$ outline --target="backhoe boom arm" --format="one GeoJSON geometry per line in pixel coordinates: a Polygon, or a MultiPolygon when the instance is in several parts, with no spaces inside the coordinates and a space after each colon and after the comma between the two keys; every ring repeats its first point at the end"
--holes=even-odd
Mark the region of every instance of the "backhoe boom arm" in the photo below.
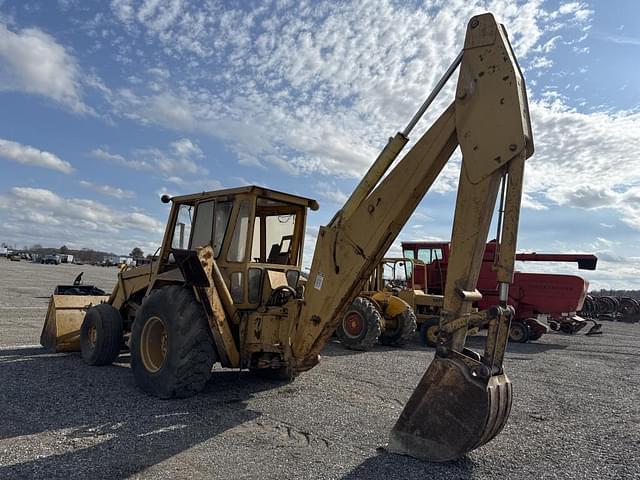
{"type": "MultiPolygon", "coordinates": [[[[310,273],[310,279],[304,300],[299,303],[292,344],[293,352],[300,371],[313,366],[320,351],[336,327],[340,314],[357,294],[375,266],[381,259],[456,149],[460,144],[463,156],[463,171],[471,189],[484,188],[483,183],[491,183],[489,194],[497,190],[501,173],[513,159],[531,155],[533,146],[523,79],[502,26],[496,23],[491,13],[472,18],[469,23],[460,68],[455,100],[389,173],[384,179],[380,180],[393,159],[389,155],[397,154],[407,140],[403,133],[398,133],[390,142],[349,200],[328,226],[320,229],[310,273]]],[[[482,205],[471,217],[491,221],[492,205],[482,205]]]]}

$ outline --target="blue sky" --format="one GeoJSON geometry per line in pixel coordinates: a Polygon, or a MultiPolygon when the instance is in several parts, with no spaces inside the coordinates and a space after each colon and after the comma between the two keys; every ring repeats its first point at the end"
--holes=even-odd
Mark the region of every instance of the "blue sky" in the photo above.
{"type": "MultiPolygon", "coordinates": [[[[631,0],[607,2],[539,1],[460,1],[394,2],[379,0],[332,3],[290,1],[230,2],[174,0],[50,1],[0,1],[0,185],[0,240],[21,246],[35,244],[101,248],[125,254],[137,245],[150,254],[160,241],[168,209],[158,201],[160,193],[185,193],[253,183],[319,199],[321,209],[310,216],[305,261],[309,265],[317,227],[331,218],[390,135],[403,128],[461,46],[468,17],[489,10],[507,27],[526,78],[537,151],[528,164],[519,246],[521,250],[598,253],[599,271],[584,274],[595,288],[640,288],[640,154],[640,91],[638,58],[640,53],[640,3],[631,0]]],[[[398,239],[447,239],[449,235],[460,158],[456,155],[398,239]]],[[[414,132],[415,139],[452,99],[453,80],[414,132]]],[[[576,273],[574,265],[556,265],[554,271],[576,273]]],[[[525,265],[525,270],[550,269],[549,265],[525,265]]]]}

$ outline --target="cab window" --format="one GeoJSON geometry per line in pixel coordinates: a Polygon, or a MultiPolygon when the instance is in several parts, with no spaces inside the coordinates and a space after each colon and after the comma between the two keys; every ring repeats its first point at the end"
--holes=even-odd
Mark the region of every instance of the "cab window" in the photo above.
{"type": "Polygon", "coordinates": [[[226,233],[232,209],[232,202],[227,201],[225,202],[216,202],[214,212],[214,226],[213,243],[214,257],[218,258],[226,233]]]}
{"type": "Polygon", "coordinates": [[[250,206],[248,200],[243,200],[240,205],[231,243],[229,247],[227,258],[228,261],[237,262],[241,262],[245,260],[246,247],[249,225],[249,220],[250,206]]]}
{"type": "Polygon", "coordinates": [[[418,251],[418,260],[420,260],[427,264],[431,263],[436,260],[442,260],[443,256],[442,249],[440,248],[419,248],[418,251]]]}
{"type": "Polygon", "coordinates": [[[297,265],[297,260],[293,245],[296,224],[298,217],[299,207],[282,202],[262,198],[258,198],[256,208],[256,217],[254,223],[254,232],[253,236],[251,258],[252,262],[289,265],[297,265]]]}
{"type": "MultiPolygon", "coordinates": [[[[390,284],[396,287],[405,286],[407,285],[407,281],[411,274],[407,275],[407,264],[410,262],[400,261],[394,262],[385,262],[383,266],[383,285],[386,286],[390,284]]],[[[412,272],[410,268],[408,272],[412,272]]]]}
{"type": "Polygon", "coordinates": [[[219,255],[228,225],[232,207],[232,202],[222,202],[211,200],[198,203],[195,210],[195,216],[193,223],[191,240],[188,247],[193,250],[208,245],[212,245],[216,259],[219,255]]]}
{"type": "Polygon", "coordinates": [[[214,200],[202,202],[197,205],[193,228],[193,232],[190,247],[192,249],[199,247],[205,246],[210,244],[212,236],[213,220],[214,200]]]}
{"type": "Polygon", "coordinates": [[[171,247],[175,249],[186,249],[189,241],[192,221],[191,215],[193,207],[190,205],[182,204],[179,208],[176,222],[171,243],[171,247]]]}
{"type": "Polygon", "coordinates": [[[431,261],[431,249],[422,248],[418,249],[418,253],[417,258],[427,264],[432,262],[431,261]]]}

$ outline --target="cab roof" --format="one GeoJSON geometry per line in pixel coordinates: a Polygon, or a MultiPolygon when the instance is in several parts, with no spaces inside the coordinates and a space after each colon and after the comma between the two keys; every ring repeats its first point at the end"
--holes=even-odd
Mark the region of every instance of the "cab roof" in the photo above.
{"type": "Polygon", "coordinates": [[[175,203],[184,203],[201,200],[209,198],[213,198],[233,196],[247,194],[252,194],[257,196],[307,207],[314,211],[318,210],[319,205],[316,200],[300,196],[290,194],[254,185],[197,193],[171,197],[171,201],[175,203]]]}

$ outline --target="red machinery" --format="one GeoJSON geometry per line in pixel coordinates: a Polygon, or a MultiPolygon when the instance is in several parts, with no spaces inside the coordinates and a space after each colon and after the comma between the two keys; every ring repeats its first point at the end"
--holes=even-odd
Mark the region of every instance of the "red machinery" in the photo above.
{"type": "MultiPolygon", "coordinates": [[[[509,302],[515,309],[515,316],[512,322],[511,340],[521,342],[538,339],[547,331],[546,326],[540,321],[546,321],[552,329],[573,334],[585,326],[587,321],[593,321],[595,325],[589,330],[589,334],[597,333],[601,326],[594,321],[582,319],[575,313],[582,309],[584,300],[588,290],[588,281],[578,276],[540,273],[526,273],[516,271],[509,292],[509,302]]],[[[402,242],[403,253],[404,257],[421,259],[426,265],[426,280],[425,269],[416,268],[412,282],[414,288],[422,288],[429,293],[442,294],[446,280],[447,265],[450,251],[448,242],[402,242]]],[[[477,286],[483,297],[477,308],[484,309],[496,304],[498,297],[498,285],[495,273],[492,268],[497,244],[493,241],[487,244],[477,286]]],[[[598,257],[588,254],[554,254],[518,253],[515,259],[523,261],[564,262],[577,262],[579,269],[595,270],[598,257]]]]}

